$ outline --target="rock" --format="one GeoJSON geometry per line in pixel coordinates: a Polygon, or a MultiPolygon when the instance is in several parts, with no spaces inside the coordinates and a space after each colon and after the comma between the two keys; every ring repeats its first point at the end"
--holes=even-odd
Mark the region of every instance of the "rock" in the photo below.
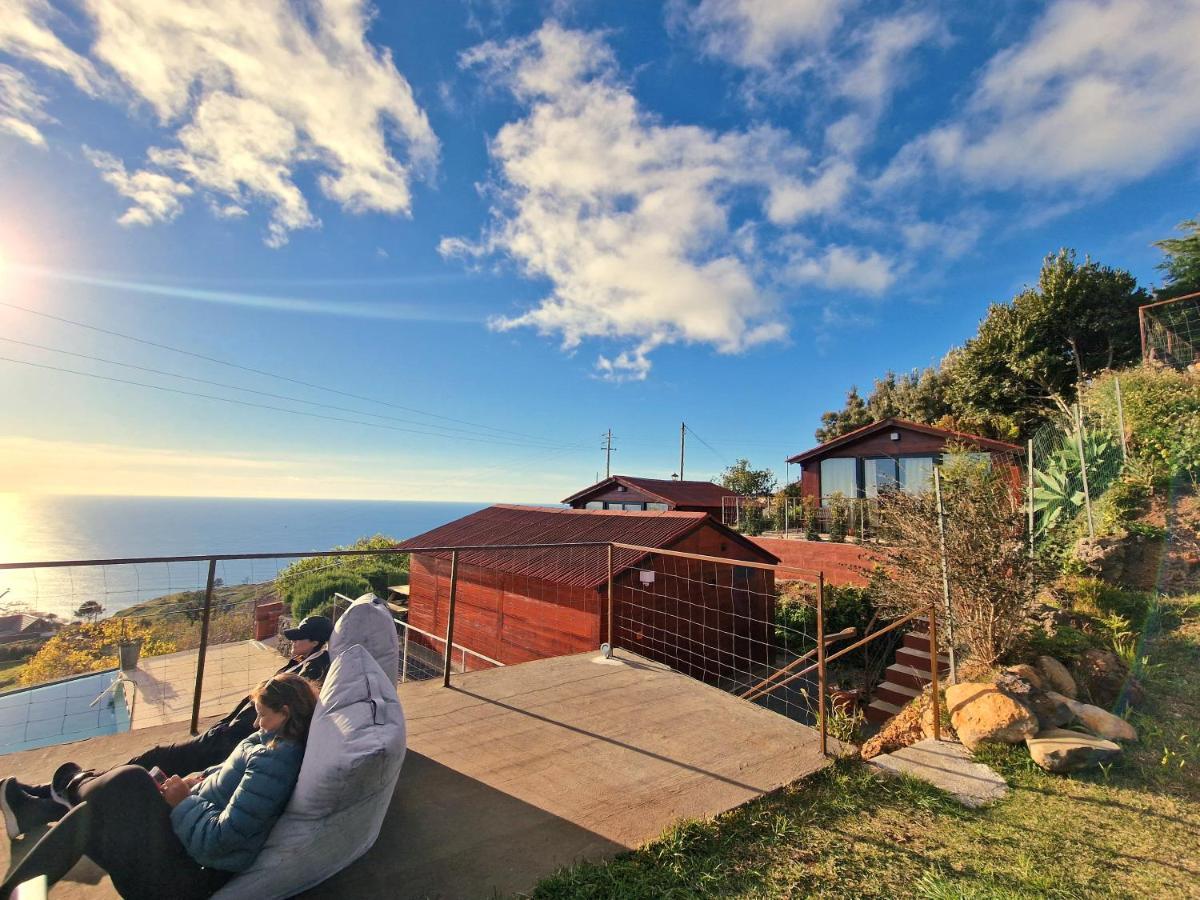
{"type": "Polygon", "coordinates": [[[1136,730],[1129,722],[1097,706],[1089,704],[1079,704],[1077,715],[1083,725],[1099,737],[1115,741],[1136,741],[1138,737],[1136,730]]]}
{"type": "Polygon", "coordinates": [[[1003,672],[1010,674],[1027,682],[1034,688],[1040,690],[1045,687],[1042,676],[1038,672],[1033,666],[1026,664],[1018,664],[1006,668],[1003,672]]]}
{"type": "Polygon", "coordinates": [[[951,686],[946,689],[945,696],[952,724],[961,742],[972,751],[985,742],[1015,744],[1035,734],[1039,728],[1037,718],[1028,708],[993,685],[982,683],[966,683],[951,686]]]}
{"type": "Polygon", "coordinates": [[[1058,728],[1075,721],[1078,717],[1072,706],[1075,702],[1054,692],[1036,692],[1025,702],[1037,718],[1041,729],[1058,728]]]}
{"type": "Polygon", "coordinates": [[[1079,682],[1093,703],[1103,708],[1112,709],[1122,708],[1127,705],[1137,706],[1145,699],[1141,684],[1129,674],[1128,667],[1116,654],[1106,650],[1088,649],[1083,655],[1076,667],[1079,682]]]}
{"type": "Polygon", "coordinates": [[[1037,667],[1044,679],[1044,687],[1055,691],[1072,699],[1078,698],[1078,687],[1073,677],[1062,663],[1050,656],[1040,656],[1037,661],[1037,667]]]}
{"type": "Polygon", "coordinates": [[[1025,740],[1031,756],[1042,769],[1056,773],[1064,773],[1076,771],[1110,761],[1120,756],[1122,751],[1119,745],[1108,740],[1063,729],[1046,729],[1025,740]]]}

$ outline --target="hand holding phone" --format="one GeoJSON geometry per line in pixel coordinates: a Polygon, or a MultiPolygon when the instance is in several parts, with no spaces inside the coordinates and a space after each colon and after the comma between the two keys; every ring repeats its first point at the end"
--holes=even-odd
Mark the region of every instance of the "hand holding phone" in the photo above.
{"type": "Polygon", "coordinates": [[[167,779],[166,775],[158,766],[154,766],[149,771],[149,773],[152,778],[161,789],[162,786],[167,779]]]}

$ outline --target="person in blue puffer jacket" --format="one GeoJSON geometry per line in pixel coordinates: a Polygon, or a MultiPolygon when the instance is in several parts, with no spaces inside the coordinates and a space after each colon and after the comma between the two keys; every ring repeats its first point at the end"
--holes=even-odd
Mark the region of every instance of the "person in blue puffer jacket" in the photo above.
{"type": "Polygon", "coordinates": [[[69,783],[70,812],[51,828],[0,885],[0,900],[6,900],[18,883],[43,874],[53,885],[85,854],[109,873],[119,894],[128,900],[170,897],[174,900],[208,897],[234,875],[252,865],[288,802],[298,778],[317,694],[311,682],[291,673],[275,675],[252,692],[259,730],[240,743],[222,764],[184,778],[173,776],[159,784],[146,769],[128,764],[92,778],[82,772],[69,783]]]}

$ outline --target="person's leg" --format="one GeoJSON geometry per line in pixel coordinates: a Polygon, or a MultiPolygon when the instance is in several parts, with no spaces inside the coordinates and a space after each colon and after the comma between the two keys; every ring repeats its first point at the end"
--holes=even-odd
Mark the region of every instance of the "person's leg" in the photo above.
{"type": "Polygon", "coordinates": [[[156,746],[129,760],[129,764],[148,770],[156,766],[167,775],[185,776],[223,762],[237,745],[249,734],[240,735],[230,728],[215,727],[194,737],[176,743],[156,746]]]}
{"type": "Polygon", "coordinates": [[[133,766],[123,766],[72,786],[71,800],[79,804],[41,839],[0,888],[0,899],[19,882],[43,873],[53,885],[84,853],[109,873],[115,888],[127,900],[167,897],[184,899],[206,897],[225,875],[203,870],[188,854],[171,827],[170,810],[147,771],[133,766]]]}

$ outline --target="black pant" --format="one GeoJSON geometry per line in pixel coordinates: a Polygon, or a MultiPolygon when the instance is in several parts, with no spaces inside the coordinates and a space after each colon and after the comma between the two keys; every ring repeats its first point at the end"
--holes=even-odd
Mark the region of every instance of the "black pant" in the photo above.
{"type": "Polygon", "coordinates": [[[201,734],[178,743],[156,746],[132,759],[128,763],[148,770],[156,765],[166,774],[184,776],[224,762],[234,748],[253,732],[253,721],[248,731],[237,719],[230,725],[219,723],[201,734]]]}
{"type": "Polygon", "coordinates": [[[201,867],[188,853],[170,825],[170,809],[145,769],[124,765],[83,783],[77,790],[78,805],[48,831],[13,871],[0,889],[0,896],[7,897],[16,884],[44,873],[51,885],[58,881],[85,854],[109,874],[116,889],[125,900],[146,900],[207,898],[231,877],[231,873],[201,867]]]}

